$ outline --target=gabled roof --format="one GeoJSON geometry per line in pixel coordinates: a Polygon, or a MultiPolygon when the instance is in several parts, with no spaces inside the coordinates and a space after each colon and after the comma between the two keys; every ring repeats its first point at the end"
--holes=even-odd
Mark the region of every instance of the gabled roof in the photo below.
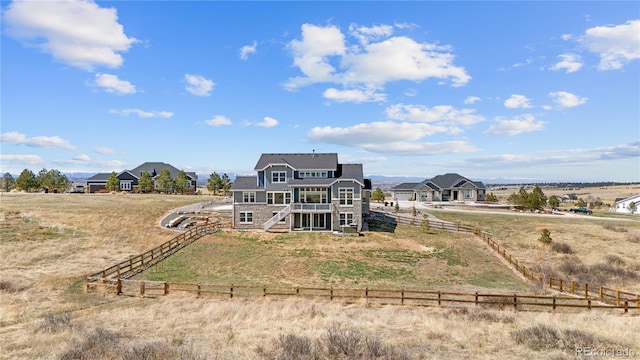
{"type": "Polygon", "coordinates": [[[257,176],[237,176],[231,186],[231,191],[252,190],[264,190],[264,189],[257,187],[257,176]]]}
{"type": "Polygon", "coordinates": [[[86,179],[87,182],[105,182],[108,180],[111,175],[111,173],[98,173],[86,179]]]}
{"type": "Polygon", "coordinates": [[[478,188],[486,188],[482,182],[474,182],[456,173],[448,173],[443,175],[439,175],[427,181],[437,186],[437,187],[441,189],[448,189],[461,186],[465,182],[471,183],[478,188]]]}
{"type": "Polygon", "coordinates": [[[626,198],[616,198],[615,200],[616,204],[625,202],[630,200],[632,201],[636,199],[637,198],[640,202],[640,194],[635,194],[637,195],[633,195],[626,198]]]}
{"type": "Polygon", "coordinates": [[[334,178],[313,178],[295,179],[291,179],[288,181],[288,185],[293,186],[328,186],[340,181],[353,181],[358,182],[361,186],[365,186],[365,180],[363,177],[363,171],[362,164],[339,164],[334,178]]]}
{"type": "Polygon", "coordinates": [[[270,165],[286,165],[296,170],[322,170],[333,171],[337,170],[338,164],[338,158],[337,153],[294,153],[290,154],[262,154],[254,169],[255,171],[263,170],[270,165]]]}
{"type": "MultiPolygon", "coordinates": [[[[163,168],[167,168],[172,178],[177,178],[180,170],[169,164],[162,162],[146,162],[131,170],[128,170],[131,174],[135,176],[139,179],[142,173],[146,171],[153,177],[159,174],[163,168]]],[[[197,179],[197,176],[195,172],[186,172],[187,177],[193,179],[197,179]]]]}
{"type": "Polygon", "coordinates": [[[409,182],[407,183],[402,183],[391,188],[392,191],[412,190],[414,190],[420,186],[418,185],[422,183],[409,182]]]}

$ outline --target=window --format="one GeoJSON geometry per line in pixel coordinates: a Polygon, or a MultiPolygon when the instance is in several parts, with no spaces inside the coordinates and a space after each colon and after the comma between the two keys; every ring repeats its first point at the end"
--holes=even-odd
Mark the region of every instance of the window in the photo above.
{"type": "Polygon", "coordinates": [[[131,190],[131,182],[127,181],[121,181],[120,184],[120,190],[131,190]]]}
{"type": "Polygon", "coordinates": [[[299,177],[302,178],[327,178],[327,172],[325,171],[306,171],[304,172],[299,172],[299,177]]]}
{"type": "Polygon", "coordinates": [[[354,188],[339,188],[339,195],[340,205],[353,205],[354,192],[354,188]]]}
{"type": "Polygon", "coordinates": [[[315,188],[300,188],[299,192],[299,196],[300,202],[304,203],[317,204],[323,204],[328,203],[327,188],[313,187],[315,188]]]}
{"type": "Polygon", "coordinates": [[[353,221],[353,213],[340,213],[339,215],[340,225],[350,225],[353,221]]]}
{"type": "MultiPolygon", "coordinates": [[[[284,216],[279,222],[280,223],[284,223],[286,222],[286,218],[288,217],[284,216]]],[[[279,212],[277,211],[273,211],[272,214],[272,216],[276,216],[279,212]]]]}
{"type": "Polygon", "coordinates": [[[255,203],[256,201],[256,193],[254,192],[243,192],[243,202],[246,203],[255,203]]]}
{"type": "Polygon", "coordinates": [[[282,204],[287,204],[291,203],[291,193],[289,192],[268,192],[267,195],[267,204],[271,205],[282,204]]]}
{"type": "Polygon", "coordinates": [[[473,198],[473,189],[465,189],[464,191],[464,195],[466,199],[470,199],[473,198]]]}
{"type": "Polygon", "coordinates": [[[253,213],[251,212],[241,212],[239,213],[240,217],[240,223],[245,224],[249,224],[253,223],[253,213]]]}
{"type": "Polygon", "coordinates": [[[272,183],[286,183],[286,171],[272,171],[271,176],[272,174],[272,183]]]}

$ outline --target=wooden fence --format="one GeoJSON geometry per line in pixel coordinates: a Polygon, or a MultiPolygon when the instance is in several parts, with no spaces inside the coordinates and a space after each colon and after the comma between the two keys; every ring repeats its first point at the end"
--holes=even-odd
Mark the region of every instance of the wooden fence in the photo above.
{"type": "Polygon", "coordinates": [[[189,294],[195,297],[204,298],[232,299],[237,298],[273,298],[280,299],[293,297],[325,299],[346,302],[346,303],[361,302],[376,304],[425,306],[450,306],[472,304],[506,309],[511,308],[515,310],[530,310],[542,308],[553,310],[564,308],[623,310],[626,314],[629,310],[640,310],[640,301],[627,299],[622,300],[617,304],[607,304],[592,299],[573,296],[542,296],[511,294],[470,293],[392,289],[356,289],[313,287],[281,287],[222,285],[173,282],[129,280],[119,279],[113,283],[103,282],[98,284],[104,288],[102,292],[127,296],[154,297],[165,296],[171,294],[189,294]]]}
{"type": "MultiPolygon", "coordinates": [[[[578,295],[586,299],[591,299],[610,304],[615,304],[618,306],[626,301],[637,304],[640,303],[640,294],[633,293],[605,287],[601,286],[590,287],[588,283],[576,283],[575,281],[545,276],[521,263],[520,261],[507,252],[505,248],[491,238],[491,234],[472,227],[455,223],[429,220],[429,228],[470,233],[473,233],[480,237],[487,245],[510,264],[527,279],[558,291],[573,295],[578,295]]],[[[417,226],[422,226],[423,219],[387,213],[372,212],[375,218],[384,221],[417,226]]]]}
{"type": "Polygon", "coordinates": [[[223,226],[217,222],[191,228],[191,229],[180,234],[166,242],[142,254],[130,258],[117,264],[88,276],[86,286],[88,292],[92,292],[92,288],[97,286],[99,287],[98,283],[106,283],[115,284],[118,279],[127,279],[145,270],[161,261],[203,236],[216,232],[223,226]]]}

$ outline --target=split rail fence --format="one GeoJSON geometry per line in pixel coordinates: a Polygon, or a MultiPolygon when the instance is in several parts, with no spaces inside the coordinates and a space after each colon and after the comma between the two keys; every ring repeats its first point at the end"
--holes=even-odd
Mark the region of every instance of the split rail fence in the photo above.
{"type": "MultiPolygon", "coordinates": [[[[457,223],[445,222],[437,220],[428,219],[430,228],[469,233],[472,233],[478,236],[495,252],[508,262],[527,279],[541,284],[548,288],[564,293],[581,296],[585,299],[590,299],[619,306],[625,302],[633,303],[640,306],[640,294],[623,291],[602,286],[591,286],[587,283],[576,283],[575,281],[545,276],[528,267],[515,258],[502,246],[491,238],[491,234],[472,227],[457,223]]],[[[376,218],[384,221],[416,226],[422,226],[422,219],[394,214],[375,212],[371,212],[376,218]]]]}
{"type": "Polygon", "coordinates": [[[127,296],[156,297],[177,294],[185,294],[200,298],[215,298],[222,299],[245,298],[273,298],[280,299],[293,297],[322,299],[350,303],[362,301],[369,304],[405,305],[424,306],[450,306],[472,304],[506,309],[511,308],[518,310],[532,310],[536,308],[545,308],[555,310],[561,308],[570,308],[614,310],[621,309],[626,313],[630,310],[640,310],[640,303],[626,299],[618,304],[608,304],[596,301],[590,298],[585,298],[569,296],[543,296],[508,294],[470,293],[392,289],[358,289],[311,287],[281,287],[222,285],[173,282],[130,280],[119,279],[114,283],[102,283],[98,285],[104,287],[103,292],[127,296]]]}
{"type": "Polygon", "coordinates": [[[148,251],[139,255],[130,257],[129,259],[90,275],[87,277],[86,288],[87,292],[92,292],[93,288],[100,287],[100,284],[114,284],[121,279],[128,279],[165,259],[196,240],[208,234],[214,233],[222,228],[221,224],[217,222],[199,226],[197,226],[176,236],[168,241],[148,251]]]}

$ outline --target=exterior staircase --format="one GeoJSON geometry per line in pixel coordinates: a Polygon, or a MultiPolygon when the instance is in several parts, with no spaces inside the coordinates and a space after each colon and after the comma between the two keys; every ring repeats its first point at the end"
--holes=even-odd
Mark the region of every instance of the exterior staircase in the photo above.
{"type": "Polygon", "coordinates": [[[276,224],[283,219],[283,218],[291,213],[291,204],[289,204],[289,205],[280,211],[276,214],[264,224],[263,229],[265,231],[267,231],[276,224]]]}

